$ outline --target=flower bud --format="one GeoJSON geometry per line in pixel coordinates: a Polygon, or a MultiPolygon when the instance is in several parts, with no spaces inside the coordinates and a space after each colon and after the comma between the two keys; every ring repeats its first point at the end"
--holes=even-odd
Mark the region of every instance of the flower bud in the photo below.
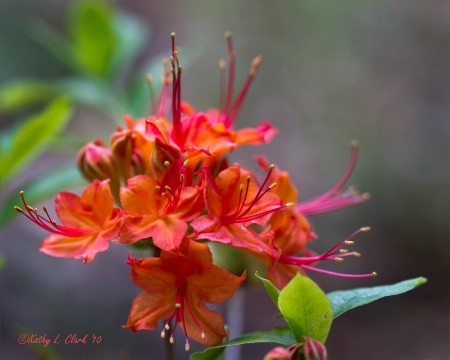
{"type": "Polygon", "coordinates": [[[302,354],[301,359],[308,360],[327,360],[327,352],[325,346],[320,342],[316,340],[306,337],[304,337],[305,341],[305,342],[302,349],[302,354]]]}
{"type": "Polygon", "coordinates": [[[90,181],[97,179],[101,180],[110,179],[111,190],[113,194],[117,193],[120,186],[120,179],[115,162],[110,149],[105,147],[101,139],[95,139],[94,141],[87,144],[79,151],[77,159],[77,164],[80,171],[84,177],[90,181]]]}

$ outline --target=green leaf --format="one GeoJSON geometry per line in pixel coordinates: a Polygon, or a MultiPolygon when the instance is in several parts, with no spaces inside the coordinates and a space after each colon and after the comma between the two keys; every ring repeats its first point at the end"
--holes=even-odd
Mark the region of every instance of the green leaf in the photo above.
{"type": "Polygon", "coordinates": [[[218,349],[224,351],[225,347],[235,345],[239,345],[257,343],[276,343],[285,346],[289,346],[297,343],[297,342],[290,328],[276,328],[269,331],[259,331],[247,334],[219,345],[191,355],[190,360],[207,360],[220,359],[222,352],[217,351],[218,349]]]}
{"type": "Polygon", "coordinates": [[[110,62],[108,72],[110,77],[114,77],[120,75],[125,75],[128,71],[134,61],[142,50],[144,45],[148,42],[150,31],[146,24],[141,21],[136,17],[118,10],[112,18],[112,26],[116,39],[116,46],[110,62]]]}
{"type": "Polygon", "coordinates": [[[21,200],[18,192],[24,189],[27,202],[32,205],[54,196],[62,189],[72,189],[85,184],[85,180],[80,175],[75,165],[71,165],[54,169],[53,171],[48,172],[44,175],[30,181],[15,191],[2,202],[2,209],[0,213],[0,227],[8,223],[12,218],[19,214],[12,208],[16,205],[21,206],[21,200]]]}
{"type": "Polygon", "coordinates": [[[60,92],[72,100],[77,103],[94,107],[102,111],[116,120],[119,121],[121,116],[125,113],[120,101],[116,98],[114,98],[108,86],[105,82],[87,78],[79,77],[74,77],[60,80],[56,85],[60,92]]]}
{"type": "Polygon", "coordinates": [[[6,258],[3,253],[0,253],[0,272],[6,264],[6,258]]]}
{"type": "Polygon", "coordinates": [[[30,37],[32,38],[40,45],[56,58],[62,64],[73,70],[78,70],[78,64],[74,60],[71,54],[70,43],[66,35],[62,34],[56,29],[51,26],[47,23],[39,19],[34,19],[33,21],[26,30],[30,37]]]}
{"type": "Polygon", "coordinates": [[[332,309],[329,300],[323,292],[312,280],[307,277],[297,274],[280,293],[278,302],[279,308],[289,325],[295,335],[297,342],[301,342],[304,335],[324,343],[328,335],[331,326],[332,318],[332,309]]]}
{"type": "Polygon", "coordinates": [[[69,15],[70,25],[70,34],[73,42],[71,48],[74,59],[82,70],[91,75],[102,76],[106,74],[116,44],[116,40],[112,25],[112,21],[114,14],[113,10],[106,2],[100,1],[84,0],[74,1],[69,15]]]}
{"type": "Polygon", "coordinates": [[[326,295],[330,301],[333,311],[333,319],[334,319],[351,309],[373,302],[384,297],[402,294],[415,288],[427,282],[426,278],[422,277],[403,281],[395,284],[383,286],[360,288],[351,290],[337,291],[332,292],[326,295]]]}
{"type": "Polygon", "coordinates": [[[12,138],[9,149],[2,149],[2,153],[0,159],[0,168],[2,172],[3,183],[20,171],[41,153],[59,133],[62,130],[69,119],[72,111],[72,104],[66,99],[62,98],[58,98],[48,105],[42,112],[27,119],[16,131],[12,138]]]}
{"type": "Polygon", "coordinates": [[[11,113],[33,105],[39,104],[50,99],[55,96],[56,96],[57,92],[53,85],[46,81],[32,80],[22,80],[18,81],[13,81],[3,85],[0,89],[0,112],[4,114],[11,113]]]}
{"type": "Polygon", "coordinates": [[[268,280],[260,276],[259,275],[257,271],[255,274],[256,277],[262,281],[270,297],[276,306],[278,307],[278,300],[280,292],[280,290],[272,283],[268,280]]]}

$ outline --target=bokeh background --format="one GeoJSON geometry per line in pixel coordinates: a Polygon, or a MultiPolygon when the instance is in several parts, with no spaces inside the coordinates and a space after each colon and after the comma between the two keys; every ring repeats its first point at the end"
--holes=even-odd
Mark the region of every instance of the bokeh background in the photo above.
{"type": "MultiPolygon", "coordinates": [[[[392,283],[417,276],[426,276],[429,282],[417,290],[353,310],[334,322],[327,345],[330,359],[374,359],[435,360],[450,359],[449,223],[450,207],[450,4],[447,0],[277,1],[124,0],[111,2],[113,8],[140,19],[147,37],[129,72],[170,53],[170,32],[176,31],[182,62],[185,55],[183,98],[201,109],[217,106],[219,90],[218,59],[226,57],[225,31],[232,31],[238,56],[237,83],[243,83],[252,58],[259,53],[264,56],[263,64],[238,121],[238,127],[252,126],[264,119],[269,120],[281,131],[271,144],[256,148],[246,147],[232,156],[234,160],[251,167],[255,155],[264,154],[281,168],[289,170],[302,201],[328,190],[339,178],[348,160],[351,139],[358,139],[361,144],[359,162],[350,183],[372,194],[371,201],[356,207],[310,219],[319,238],[311,247],[317,251],[324,251],[362,226],[372,226],[372,231],[357,238],[357,249],[363,256],[332,267],[343,272],[379,272],[378,278],[366,280],[342,279],[310,274],[326,291],[392,283]]],[[[131,282],[125,260],[128,250],[115,244],[88,266],[79,261],[51,258],[38,252],[40,241],[46,235],[23,219],[14,217],[0,229],[0,250],[6,261],[0,273],[1,315],[1,359],[38,359],[37,352],[16,342],[19,333],[35,333],[53,338],[58,334],[94,334],[102,336],[102,343],[93,345],[58,345],[55,350],[61,359],[159,359],[163,357],[159,331],[134,334],[123,329],[132,299],[140,292],[131,282]]],[[[35,24],[45,23],[62,34],[66,33],[71,1],[45,0],[0,0],[0,81],[2,85],[18,79],[57,80],[71,75],[71,70],[36,40],[35,24]]],[[[74,162],[78,145],[100,136],[106,141],[123,114],[78,104],[65,132],[78,140],[65,142],[65,134],[11,182],[2,185],[0,212],[11,212],[5,200],[22,185],[58,166],[74,162]]],[[[250,286],[241,297],[244,331],[267,330],[272,327],[275,309],[262,287],[250,286]]],[[[262,359],[271,345],[248,345],[241,348],[241,359],[262,359]]],[[[25,114],[1,114],[0,126],[3,133],[16,126],[25,114]]],[[[181,351],[176,358],[188,358],[181,351]]]]}

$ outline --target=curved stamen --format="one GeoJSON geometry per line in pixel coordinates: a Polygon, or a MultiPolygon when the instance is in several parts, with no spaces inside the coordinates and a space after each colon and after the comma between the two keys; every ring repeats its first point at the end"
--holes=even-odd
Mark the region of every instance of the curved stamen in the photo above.
{"type": "Polygon", "coordinates": [[[23,203],[26,210],[26,212],[19,207],[15,205],[14,209],[22,214],[34,223],[44,229],[54,234],[59,235],[70,237],[78,237],[88,235],[94,231],[90,229],[82,229],[70,228],[62,225],[58,225],[55,220],[53,220],[49,214],[46,206],[43,206],[43,210],[46,214],[47,218],[46,218],[39,214],[37,208],[33,208],[27,204],[24,196],[24,192],[21,190],[20,195],[23,203]]]}
{"type": "Polygon", "coordinates": [[[239,223],[243,223],[254,220],[279,210],[283,209],[287,207],[293,206],[293,204],[289,203],[282,205],[277,206],[268,210],[262,211],[258,213],[247,215],[262,197],[277,185],[275,183],[272,184],[265,189],[264,188],[267,183],[270,176],[275,166],[271,165],[267,174],[262,184],[259,188],[255,196],[249,205],[245,209],[251,178],[249,175],[246,179],[246,187],[245,191],[244,196],[242,196],[243,188],[243,184],[240,185],[239,190],[240,191],[239,195],[238,204],[236,210],[231,214],[223,216],[221,219],[223,224],[239,223]]]}
{"type": "Polygon", "coordinates": [[[370,194],[365,193],[360,195],[352,188],[342,194],[338,194],[350,177],[355,167],[358,155],[358,145],[357,141],[353,141],[351,145],[351,154],[349,162],[340,180],[327,192],[318,197],[302,202],[296,205],[296,210],[306,216],[311,215],[315,215],[336,210],[358,204],[368,199],[370,194]]]}
{"type": "Polygon", "coordinates": [[[369,277],[376,276],[376,273],[364,274],[358,275],[338,273],[316,268],[309,265],[319,261],[332,260],[342,262],[344,257],[351,256],[360,256],[359,252],[349,252],[345,249],[340,249],[346,245],[354,245],[353,237],[362,232],[370,230],[370,227],[364,227],[359,229],[352,234],[344,241],[340,242],[332,247],[330,250],[320,255],[314,256],[298,257],[286,255],[281,255],[277,261],[284,264],[295,265],[310,270],[337,276],[346,277],[369,277]]]}

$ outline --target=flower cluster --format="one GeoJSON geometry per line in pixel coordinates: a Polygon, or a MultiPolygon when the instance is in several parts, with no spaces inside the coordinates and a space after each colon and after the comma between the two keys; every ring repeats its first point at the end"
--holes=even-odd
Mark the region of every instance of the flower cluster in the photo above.
{"type": "Polygon", "coordinates": [[[227,155],[243,144],[256,145],[269,142],[277,132],[269,122],[262,122],[256,128],[234,129],[235,122],[261,62],[261,56],[254,59],[246,81],[238,94],[234,97],[235,52],[231,37],[227,35],[228,61],[220,61],[221,92],[219,108],[201,112],[181,100],[181,68],[173,34],[171,60],[165,62],[164,79],[160,97],[152,96],[152,111],[150,116],[136,120],[128,116],[124,117],[125,125],[113,133],[108,147],[98,138],[82,148],[77,157],[81,173],[91,182],[80,196],[70,192],[62,192],[55,198],[55,209],[61,224],[56,223],[44,206],[44,214],[27,204],[22,191],[23,208],[15,208],[36,224],[53,233],[42,242],[41,251],[52,256],[82,258],[85,263],[91,262],[98,252],[106,251],[111,240],[129,245],[144,239],[158,250],[156,256],[142,259],[128,257],[132,281],[143,291],[133,302],[126,326],[134,331],[157,328],[159,320],[165,321],[161,335],[165,337],[168,330],[171,342],[177,325],[186,335],[185,348],[189,349],[188,337],[207,346],[219,345],[226,335],[222,314],[207,308],[206,304],[220,303],[232,297],[245,278],[245,273],[238,277],[214,264],[208,242],[219,242],[249,253],[266,265],[268,278],[281,289],[300,271],[311,270],[349,277],[366,277],[374,274],[348,275],[321,270],[314,265],[323,260],[343,261],[344,257],[358,254],[342,247],[353,244],[352,237],[368,228],[363,228],[325,253],[318,255],[308,250],[307,245],[315,236],[305,216],[331,211],[360,203],[367,198],[366,194],[360,195],[353,190],[341,191],[351,174],[357,158],[357,144],[352,145],[350,161],[340,181],[330,191],[310,201],[298,202],[296,189],[291,182],[288,173],[271,164],[263,157],[256,159],[264,175],[259,179],[257,175],[237,164],[228,164],[227,155]],[[171,112],[172,122],[167,120],[171,112]]]}

